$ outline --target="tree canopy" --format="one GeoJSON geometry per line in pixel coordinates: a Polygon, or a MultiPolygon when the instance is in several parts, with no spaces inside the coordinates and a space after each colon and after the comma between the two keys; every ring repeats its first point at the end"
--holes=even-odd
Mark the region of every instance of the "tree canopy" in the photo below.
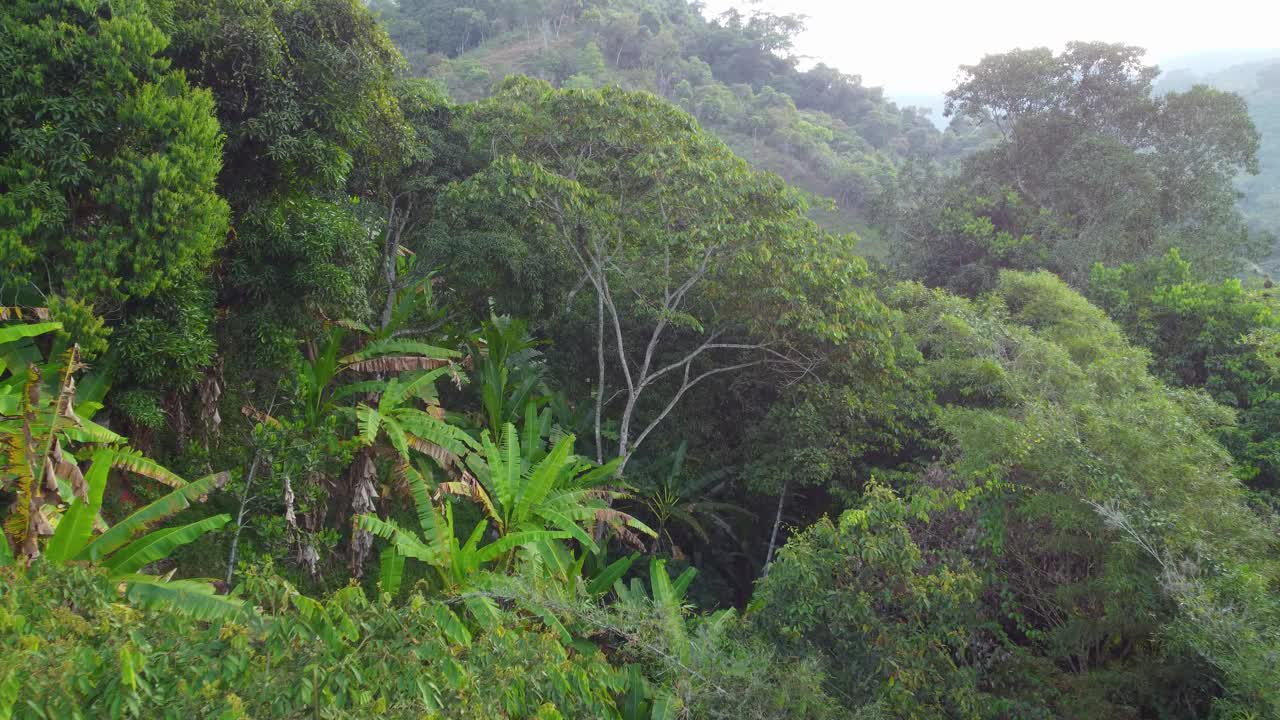
{"type": "Polygon", "coordinates": [[[988,56],[976,65],[963,67],[960,83],[948,94],[947,112],[998,128],[1001,142],[966,159],[954,195],[932,210],[915,207],[917,225],[903,235],[907,264],[933,281],[955,265],[971,268],[989,288],[997,268],[1049,268],[1081,284],[1093,262],[1117,264],[1156,256],[1175,246],[1205,272],[1225,277],[1265,250],[1250,236],[1235,202],[1234,178],[1239,172],[1258,173],[1259,135],[1240,96],[1198,85],[1185,92],[1154,96],[1152,84],[1159,68],[1143,64],[1142,48],[1101,43],[1071,43],[1061,55],[1042,48],[988,56]],[[976,208],[964,207],[974,195],[984,203],[976,208]],[[956,213],[963,213],[959,227],[952,224],[956,213]]]}

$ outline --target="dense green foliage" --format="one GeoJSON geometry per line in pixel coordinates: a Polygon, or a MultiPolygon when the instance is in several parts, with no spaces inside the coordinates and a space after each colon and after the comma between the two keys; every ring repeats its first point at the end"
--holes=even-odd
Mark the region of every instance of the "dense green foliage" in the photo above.
{"type": "Polygon", "coordinates": [[[21,0],[0,8],[0,104],[0,521],[0,717],[758,718],[1280,719],[1280,329],[1270,283],[1230,277],[1255,250],[1230,185],[1267,157],[1239,95],[1198,86],[1157,96],[1138,48],[1089,43],[991,56],[963,69],[947,134],[824,65],[801,71],[790,47],[801,19],[760,13],[706,19],[685,0],[406,0],[367,7],[352,0],[21,0]],[[869,222],[900,263],[887,269],[865,259],[857,236],[824,230],[869,222]],[[838,218],[812,206],[807,190],[839,200],[838,218]]]}
{"type": "Polygon", "coordinates": [[[944,134],[914,108],[898,108],[877,88],[864,87],[860,79],[822,64],[800,72],[791,41],[803,28],[804,18],[732,11],[710,21],[686,0],[591,0],[584,2],[505,0],[465,4],[436,0],[379,1],[372,4],[415,70],[442,79],[454,97],[471,100],[485,96],[508,75],[521,74],[544,79],[559,87],[586,89],[613,84],[652,92],[685,110],[746,160],[836,204],[817,208],[814,214],[829,228],[875,232],[865,224],[867,204],[896,184],[899,163],[907,159],[922,163],[949,162],[981,144],[988,135],[962,120],[944,134]]]}
{"type": "Polygon", "coordinates": [[[385,193],[383,176],[412,151],[413,130],[407,127],[393,96],[393,73],[399,61],[385,36],[361,7],[347,0],[324,3],[177,2],[168,54],[194,81],[212,89],[227,143],[219,183],[232,208],[232,239],[226,250],[218,290],[220,304],[241,310],[229,319],[227,331],[243,336],[247,347],[265,363],[289,361],[294,353],[291,335],[318,315],[369,319],[369,285],[374,275],[378,246],[368,227],[378,213],[359,204],[385,193]]]}
{"type": "MultiPolygon", "coordinates": [[[[4,119],[0,137],[0,217],[0,270],[5,276],[0,301],[9,304],[56,295],[48,303],[89,356],[100,354],[110,329],[92,321],[92,315],[110,316],[127,330],[149,324],[168,306],[199,300],[202,279],[226,233],[227,203],[214,191],[221,160],[222,138],[208,90],[195,88],[161,54],[169,41],[143,3],[122,3],[112,8],[93,2],[20,2],[5,9],[1,31],[0,58],[15,71],[5,74],[0,91],[4,119]]],[[[208,364],[208,346],[194,349],[196,366],[208,364]]],[[[140,362],[138,348],[127,359],[140,362]]]]}
{"type": "Polygon", "coordinates": [[[1274,333],[1278,323],[1272,290],[1264,287],[1247,287],[1235,279],[1213,283],[1197,278],[1189,265],[1174,251],[1165,257],[1139,266],[1128,265],[1112,269],[1096,266],[1089,287],[1089,294],[1123,326],[1130,337],[1152,350],[1154,372],[1171,385],[1203,389],[1219,403],[1239,410],[1235,422],[1219,431],[1220,439],[1236,458],[1236,473],[1253,488],[1275,492],[1280,480],[1275,432],[1276,375],[1270,364],[1264,338],[1274,333]]]}

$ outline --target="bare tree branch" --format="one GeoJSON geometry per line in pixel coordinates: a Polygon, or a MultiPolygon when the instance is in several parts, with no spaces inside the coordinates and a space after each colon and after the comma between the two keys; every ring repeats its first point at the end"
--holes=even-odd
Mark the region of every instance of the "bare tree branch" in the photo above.
{"type": "MultiPolygon", "coordinates": [[[[763,359],[714,368],[689,379],[689,366],[686,365],[684,380],[680,388],[660,413],[655,417],[638,437],[632,447],[632,452],[639,447],[648,436],[667,416],[679,402],[686,392],[708,377],[722,373],[731,372],[762,364],[766,361],[763,359]]],[[[630,455],[624,455],[618,471],[629,461],[630,455]]]]}

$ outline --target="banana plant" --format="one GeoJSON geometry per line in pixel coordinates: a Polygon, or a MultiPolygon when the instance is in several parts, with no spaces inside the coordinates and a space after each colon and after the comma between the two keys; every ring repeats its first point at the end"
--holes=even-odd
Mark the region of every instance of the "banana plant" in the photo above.
{"type": "MultiPolygon", "coordinates": [[[[365,373],[385,377],[391,374],[447,368],[456,384],[465,381],[456,366],[468,364],[458,351],[413,339],[446,324],[448,319],[436,305],[432,293],[432,277],[428,275],[395,290],[386,322],[376,328],[352,319],[338,319],[318,343],[309,345],[308,359],[300,370],[299,385],[304,417],[310,427],[319,427],[324,419],[339,407],[338,401],[361,393],[376,394],[380,380],[347,380],[365,373]],[[357,348],[347,354],[342,354],[343,345],[357,348]],[[417,320],[427,324],[421,328],[411,327],[417,320]]],[[[412,274],[414,262],[410,259],[402,272],[412,274]]]]}
{"type": "Polygon", "coordinates": [[[99,377],[78,387],[77,375],[85,366],[81,363],[78,345],[53,354],[59,362],[46,362],[33,340],[62,328],[58,322],[0,326],[0,463],[0,489],[12,492],[16,498],[4,523],[4,539],[12,541],[20,558],[29,559],[39,554],[39,539],[50,535],[59,515],[58,508],[87,495],[87,486],[73,450],[78,445],[98,453],[104,468],[109,465],[176,487],[184,481],[125,445],[126,439],[89,419],[99,407],[107,383],[99,377]]]}
{"type": "Polygon", "coordinates": [[[45,561],[59,564],[71,561],[89,562],[104,568],[111,579],[126,586],[126,596],[130,601],[144,606],[161,605],[204,619],[213,619],[237,615],[242,607],[238,601],[215,594],[212,584],[199,580],[173,580],[141,573],[145,567],[170,555],[174,550],[224,526],[231,518],[226,514],[211,516],[187,524],[148,531],[152,527],[201,501],[211,492],[225,485],[229,474],[222,472],[188,483],[136,511],[97,536],[91,534],[101,506],[109,469],[113,466],[111,450],[98,450],[85,476],[88,497],[75,499],[63,515],[45,549],[45,561]]]}
{"type": "Polygon", "coordinates": [[[528,333],[527,323],[519,319],[491,314],[490,319],[483,323],[480,333],[473,341],[471,354],[479,383],[481,403],[484,410],[486,426],[494,434],[500,433],[504,423],[517,423],[520,415],[538,392],[544,391],[544,369],[538,361],[540,354],[528,333]]]}
{"type": "Polygon", "coordinates": [[[16,498],[4,523],[5,537],[0,538],[0,565],[31,561],[43,554],[47,562],[87,561],[105,568],[111,578],[125,586],[128,599],[139,604],[164,604],[202,618],[222,617],[239,611],[239,604],[216,595],[210,584],[192,580],[172,580],[141,574],[141,569],[226,523],[231,518],[223,514],[181,526],[145,533],[148,528],[182,510],[226,482],[225,472],[191,484],[126,445],[124,438],[91,421],[88,416],[101,406],[102,381],[90,382],[91,392],[77,392],[76,374],[83,368],[76,345],[59,354],[61,366],[44,363],[32,340],[62,327],[57,323],[0,326],[0,439],[4,452],[0,487],[13,490],[16,498]],[[110,470],[131,471],[176,489],[93,538],[94,527],[102,524],[100,510],[110,470]],[[80,445],[79,453],[91,457],[87,471],[82,471],[73,447],[80,445]],[[10,539],[19,552],[16,559],[10,548],[10,539]],[[41,549],[40,538],[49,538],[41,549]]]}
{"type": "Polygon", "coordinates": [[[450,369],[442,366],[406,380],[398,378],[361,385],[362,390],[376,389],[378,399],[375,407],[361,402],[354,410],[360,444],[365,447],[371,447],[384,437],[403,460],[410,460],[410,449],[427,455],[447,470],[461,467],[461,457],[470,450],[479,448],[474,439],[460,428],[446,421],[436,393],[435,382],[450,369]]]}
{"type": "Polygon", "coordinates": [[[583,588],[592,598],[600,598],[609,592],[617,581],[623,577],[640,557],[639,553],[632,553],[609,563],[603,552],[595,554],[584,548],[575,554],[565,543],[558,541],[542,541],[529,547],[547,579],[554,580],[556,585],[565,589],[564,597],[566,601],[572,597],[577,581],[581,580],[583,588]]]}
{"type": "Polygon", "coordinates": [[[344,321],[343,326],[332,327],[319,346],[314,346],[311,358],[302,365],[299,375],[300,398],[304,417],[310,427],[319,427],[324,419],[340,407],[339,401],[363,394],[373,396],[382,390],[384,380],[376,379],[341,382],[344,378],[366,374],[385,375],[440,370],[434,379],[447,372],[455,383],[461,384],[464,379],[457,369],[461,356],[460,352],[413,340],[383,338],[367,335],[358,349],[344,356],[340,353],[348,335],[344,328],[356,328],[369,333],[374,332],[361,324],[344,321]]]}
{"type": "MultiPolygon", "coordinates": [[[[475,443],[468,435],[445,421],[445,414],[438,401],[434,383],[447,374],[459,388],[465,379],[459,369],[461,352],[397,336],[394,326],[413,317],[418,301],[413,293],[407,293],[401,309],[393,313],[394,323],[375,330],[356,322],[343,321],[341,326],[357,330],[363,334],[361,347],[349,355],[337,357],[343,336],[342,328],[333,328],[323,349],[302,370],[302,387],[308,422],[314,427],[326,416],[337,414],[355,419],[357,452],[348,471],[347,491],[353,516],[372,512],[377,495],[377,455],[387,447],[378,441],[385,439],[399,456],[395,467],[402,468],[410,462],[410,449],[427,455],[446,468],[461,468],[460,455],[475,443]],[[334,386],[341,373],[374,377],[334,386]],[[353,397],[362,399],[354,408],[338,404],[353,397]]],[[[352,537],[350,562],[354,575],[361,576],[373,538],[357,528],[352,537]]]]}
{"type": "Polygon", "coordinates": [[[368,514],[358,516],[355,521],[358,528],[389,541],[389,546],[381,558],[380,580],[384,592],[395,595],[401,585],[405,558],[411,558],[432,568],[441,584],[447,589],[456,590],[467,587],[483,568],[506,558],[518,547],[569,537],[567,532],[547,529],[534,529],[505,534],[490,542],[484,542],[489,528],[489,522],[483,519],[471,530],[465,541],[460,541],[451,503],[445,502],[438,509],[425,480],[417,470],[410,466],[405,475],[416,510],[420,534],[401,527],[395,521],[368,514]]]}
{"type": "MultiPolygon", "coordinates": [[[[685,594],[696,573],[696,568],[690,567],[673,580],[668,573],[663,560],[655,559],[650,563],[649,591],[640,578],[632,578],[628,585],[619,580],[614,585],[618,608],[634,617],[651,618],[656,616],[659,627],[658,637],[672,658],[677,661],[676,667],[688,667],[692,649],[685,617],[685,594]]],[[[680,698],[681,686],[690,682],[684,673],[676,673],[672,683],[678,692],[674,693],[648,682],[639,672],[635,665],[628,668],[620,710],[624,720],[667,720],[685,716],[684,704],[680,698]]],[[[731,615],[726,611],[719,611],[708,618],[713,630],[722,625],[731,615]]]]}
{"type": "Polygon", "coordinates": [[[611,528],[622,538],[643,547],[636,532],[656,538],[656,532],[633,516],[610,507],[605,501],[626,497],[625,493],[607,486],[615,478],[618,459],[600,466],[573,453],[575,438],[571,435],[563,436],[544,456],[541,452],[543,439],[537,436],[537,424],[527,422],[524,449],[515,426],[506,422],[499,443],[486,430],[481,438],[482,452],[467,455],[466,464],[470,472],[462,480],[441,483],[440,492],[467,498],[479,504],[500,535],[547,529],[553,529],[566,534],[594,552],[600,550],[589,531],[599,523],[611,528]]]}

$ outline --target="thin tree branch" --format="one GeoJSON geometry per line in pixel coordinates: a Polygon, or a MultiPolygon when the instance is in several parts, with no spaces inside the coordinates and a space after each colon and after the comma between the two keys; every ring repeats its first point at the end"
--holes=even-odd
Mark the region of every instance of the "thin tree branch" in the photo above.
{"type": "Polygon", "coordinates": [[[658,416],[649,424],[630,447],[630,453],[624,454],[619,470],[628,462],[630,457],[649,435],[666,417],[678,403],[687,391],[706,378],[717,374],[739,370],[764,363],[765,360],[761,359],[738,364],[716,368],[706,371],[690,380],[689,375],[689,365],[685,366],[684,380],[681,387],[658,416]]]}

